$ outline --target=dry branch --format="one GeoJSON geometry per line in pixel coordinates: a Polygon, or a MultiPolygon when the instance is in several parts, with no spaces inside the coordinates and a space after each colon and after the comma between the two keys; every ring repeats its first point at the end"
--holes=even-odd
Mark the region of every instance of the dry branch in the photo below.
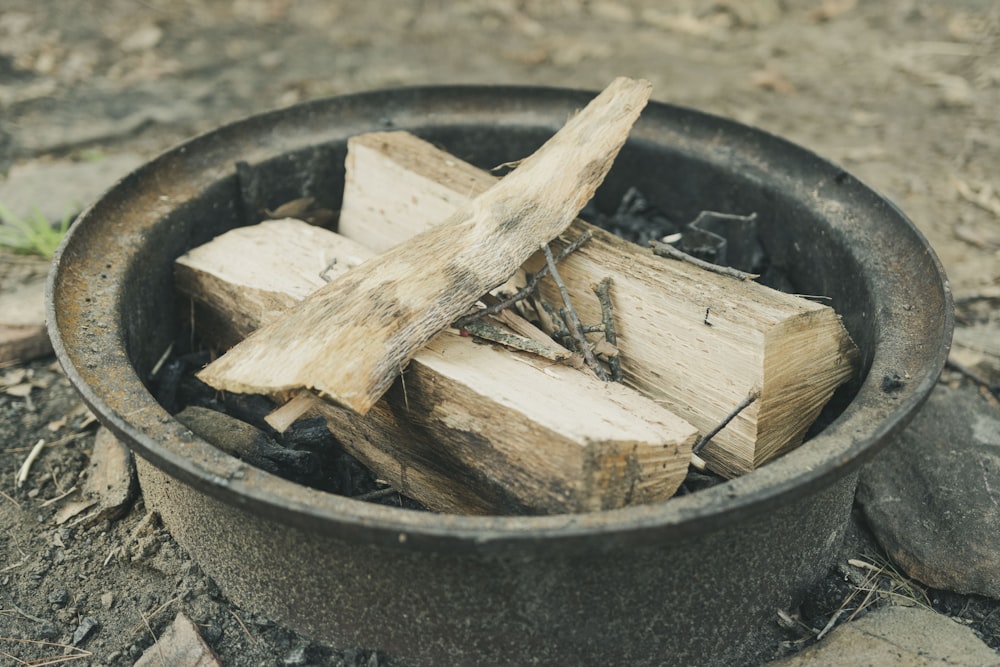
{"type": "Polygon", "coordinates": [[[649,82],[619,78],[506,178],[454,213],[449,219],[334,280],[274,322],[260,330],[198,374],[203,381],[219,389],[243,393],[263,393],[306,388],[364,415],[384,392],[418,349],[472,306],[485,293],[508,280],[535,250],[565,229],[601,183],[650,94],[649,82]]]}

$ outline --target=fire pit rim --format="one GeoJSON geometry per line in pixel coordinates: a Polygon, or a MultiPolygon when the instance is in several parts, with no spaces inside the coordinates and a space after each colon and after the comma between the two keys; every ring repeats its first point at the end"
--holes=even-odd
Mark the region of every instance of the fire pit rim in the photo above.
{"type": "MultiPolygon", "coordinates": [[[[68,377],[100,420],[137,452],[174,477],[220,499],[290,523],[384,543],[435,548],[443,543],[479,549],[517,542],[571,543],[600,534],[611,546],[666,539],[726,524],[805,494],[854,470],[867,456],[901,430],[932,389],[947,357],[953,323],[950,291],[938,258],[914,225],[890,202],[899,229],[926,254],[941,280],[945,312],[933,340],[919,342],[934,344],[922,376],[910,378],[895,394],[886,393],[880,372],[894,366],[892,356],[877,346],[871,369],[853,402],[862,402],[861,411],[847,411],[806,445],[757,471],[719,486],[663,503],[588,514],[529,517],[481,517],[420,513],[366,503],[312,490],[242,464],[194,436],[169,416],[149,394],[123,350],[99,372],[116,378],[122,392],[131,392],[142,418],[125,418],[95,391],[73,360],[56,305],[63,275],[63,257],[90,229],[120,191],[155,174],[167,162],[191,160],[199,151],[218,150],[225,136],[281,121],[287,114],[307,116],[345,105],[376,105],[387,98],[403,104],[442,105],[459,95],[509,100],[547,98],[571,107],[592,97],[592,92],[533,86],[432,86],[385,90],[330,98],[246,118],[193,138],[165,152],[124,178],[81,215],[56,253],[48,279],[46,303],[50,334],[55,351],[68,377]],[[154,437],[136,424],[159,424],[163,431],[154,437]],[[874,427],[862,425],[865,415],[881,417],[874,427]]],[[[653,103],[633,133],[641,138],[650,116],[678,115],[714,125],[721,133],[748,134],[766,145],[769,154],[789,152],[838,180],[845,170],[786,140],[732,121],[675,105],[653,103]]],[[[884,198],[857,180],[842,185],[884,202],[884,198]]],[[[502,115],[501,103],[484,112],[502,115]]],[[[406,126],[386,118],[382,124],[406,126]]],[[[232,170],[232,159],[223,170],[232,170]]]]}

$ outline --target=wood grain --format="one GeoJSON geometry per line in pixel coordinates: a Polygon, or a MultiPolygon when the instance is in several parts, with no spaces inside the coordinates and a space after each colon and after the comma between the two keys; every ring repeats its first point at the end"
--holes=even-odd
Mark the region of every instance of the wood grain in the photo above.
{"type": "MultiPolygon", "coordinates": [[[[610,276],[620,358],[626,382],[677,413],[706,433],[756,388],[761,391],[760,397],[707,444],[701,454],[711,469],[729,477],[748,472],[798,444],[836,388],[855,373],[860,357],[836,313],[828,306],[681,262],[655,257],[650,250],[625,241],[578,219],[552,244],[555,251],[587,230],[594,238],[560,263],[560,272],[581,317],[588,323],[601,322],[601,309],[591,286],[610,276]]],[[[346,236],[385,250],[432,226],[450,211],[491,187],[495,177],[405,132],[363,134],[350,140],[340,230],[346,236]]],[[[554,284],[545,279],[540,291],[552,304],[561,303],[554,284]]],[[[527,271],[537,271],[545,261],[539,252],[523,265],[527,271]]]]}
{"type": "Polygon", "coordinates": [[[602,182],[650,94],[650,83],[620,77],[501,182],[473,199],[446,220],[334,280],[201,371],[198,377],[217,389],[243,393],[286,391],[304,387],[364,415],[422,346],[474,304],[485,293],[508,280],[534,251],[566,228],[602,182]]]}
{"type": "MultiPolygon", "coordinates": [[[[320,399],[312,407],[326,418],[331,431],[349,451],[397,489],[436,510],[465,513],[555,513],[597,510],[665,499],[673,494],[686,474],[697,429],[655,402],[620,384],[605,384],[588,372],[491,345],[480,345],[448,328],[416,353],[405,373],[365,416],[320,399]]],[[[178,288],[201,305],[196,325],[202,337],[207,319],[212,318],[207,329],[225,340],[239,340],[261,323],[274,320],[294,300],[323,285],[319,272],[334,258],[333,271],[347,272],[351,264],[370,255],[365,248],[333,233],[289,219],[236,229],[178,259],[175,270],[178,288]]]]}

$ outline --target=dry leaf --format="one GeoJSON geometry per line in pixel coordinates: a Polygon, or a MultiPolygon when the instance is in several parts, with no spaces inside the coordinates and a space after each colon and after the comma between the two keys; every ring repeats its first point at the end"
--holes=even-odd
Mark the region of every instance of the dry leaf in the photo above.
{"type": "Polygon", "coordinates": [[[751,75],[751,79],[754,85],[760,88],[781,94],[793,94],[797,88],[780,73],[772,69],[757,70],[751,75]]]}
{"type": "Polygon", "coordinates": [[[57,420],[53,420],[47,424],[47,429],[51,432],[56,432],[60,430],[65,427],[68,419],[68,415],[64,415],[63,417],[57,420]]]}
{"type": "Polygon", "coordinates": [[[54,516],[54,520],[57,525],[61,525],[82,513],[97,503],[97,500],[92,500],[76,501],[68,503],[59,509],[54,516]]]}
{"type": "Polygon", "coordinates": [[[1,376],[0,377],[0,387],[8,387],[20,384],[27,378],[27,370],[23,368],[17,368],[8,371],[1,376]]]}
{"type": "Polygon", "coordinates": [[[858,5],[857,0],[824,0],[820,6],[808,13],[807,19],[817,22],[824,22],[832,20],[854,9],[858,5]]]}
{"type": "Polygon", "coordinates": [[[34,387],[32,383],[26,382],[4,388],[4,392],[8,395],[23,398],[29,396],[34,387]]]}

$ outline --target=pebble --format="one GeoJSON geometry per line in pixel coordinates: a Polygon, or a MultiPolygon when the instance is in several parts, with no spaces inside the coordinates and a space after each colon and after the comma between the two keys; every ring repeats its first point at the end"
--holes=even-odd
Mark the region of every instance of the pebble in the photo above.
{"type": "Polygon", "coordinates": [[[55,639],[59,636],[60,632],[58,628],[54,623],[46,621],[47,622],[42,623],[36,632],[39,638],[43,640],[48,640],[50,641],[55,639]]]}
{"type": "Polygon", "coordinates": [[[868,666],[891,665],[895,667],[928,667],[932,665],[949,665],[953,667],[1000,667],[1000,656],[979,639],[969,628],[959,624],[945,616],[924,608],[888,605],[832,630],[826,638],[795,655],[769,664],[769,667],[815,667],[821,665],[849,665],[868,666]]]}
{"type": "Polygon", "coordinates": [[[196,625],[182,613],[178,613],[171,625],[161,634],[156,643],[145,650],[139,660],[135,662],[135,667],[159,667],[163,665],[184,665],[190,667],[222,667],[217,657],[198,632],[196,625]]]}
{"type": "Polygon", "coordinates": [[[47,601],[51,604],[59,608],[65,606],[69,600],[69,594],[67,590],[62,588],[52,591],[47,597],[47,601]]]}
{"type": "Polygon", "coordinates": [[[879,543],[907,575],[932,587],[961,593],[1000,598],[1000,413],[983,399],[975,388],[968,386],[953,388],[939,384],[909,427],[884,451],[862,470],[857,498],[879,543]]]}
{"type": "Polygon", "coordinates": [[[99,629],[99,624],[97,620],[90,616],[86,616],[82,620],[72,636],[71,642],[73,646],[77,646],[91,635],[95,630],[99,629]]]}
{"type": "Polygon", "coordinates": [[[102,605],[105,609],[109,610],[113,607],[115,600],[114,594],[111,592],[107,592],[101,595],[100,600],[102,605]]]}
{"type": "Polygon", "coordinates": [[[308,644],[300,643],[291,649],[285,656],[282,663],[286,667],[299,667],[308,664],[308,658],[307,654],[308,644]]]}

